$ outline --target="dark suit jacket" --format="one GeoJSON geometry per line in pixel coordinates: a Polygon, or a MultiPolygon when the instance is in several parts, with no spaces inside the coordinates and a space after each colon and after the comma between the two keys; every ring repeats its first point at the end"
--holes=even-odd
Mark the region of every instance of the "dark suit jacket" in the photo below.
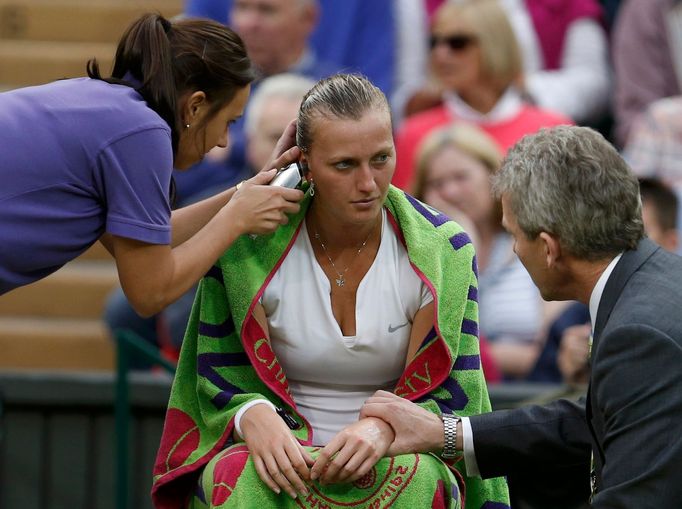
{"type": "Polygon", "coordinates": [[[587,400],[577,403],[558,401],[546,406],[534,406],[471,417],[476,459],[483,478],[519,473],[540,477],[549,468],[584,469],[589,461],[589,450],[593,450],[597,491],[592,502],[592,507],[604,509],[682,508],[682,258],[667,252],[645,238],[635,250],[625,252],[608,279],[597,313],[592,350],[592,373],[587,400]]]}

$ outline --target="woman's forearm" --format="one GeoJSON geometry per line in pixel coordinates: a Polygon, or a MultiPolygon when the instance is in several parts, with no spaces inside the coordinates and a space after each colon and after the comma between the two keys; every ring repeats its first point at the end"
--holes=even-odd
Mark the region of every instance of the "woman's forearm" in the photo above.
{"type": "Polygon", "coordinates": [[[178,246],[196,234],[217,214],[219,210],[229,202],[235,192],[235,186],[230,188],[218,194],[201,201],[173,211],[171,218],[172,234],[172,247],[178,246]]]}

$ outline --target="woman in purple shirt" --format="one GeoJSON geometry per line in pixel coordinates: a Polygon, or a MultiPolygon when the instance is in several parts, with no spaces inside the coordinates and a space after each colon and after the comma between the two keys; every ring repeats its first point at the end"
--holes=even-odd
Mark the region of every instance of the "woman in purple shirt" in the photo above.
{"type": "MultiPolygon", "coordinates": [[[[0,294],[47,276],[100,240],[115,258],[122,287],[137,313],[152,315],[179,297],[202,277],[231,243],[243,233],[267,234],[288,220],[285,214],[297,212],[302,191],[266,186],[275,172],[264,172],[238,186],[199,203],[171,212],[171,170],[189,168],[215,146],[225,147],[228,142],[228,125],[242,114],[254,75],[242,41],[232,30],[208,20],[185,20],[172,23],[157,14],[146,14],[132,24],[119,42],[111,78],[102,78],[96,61],[88,62],[88,78],[69,79],[0,94],[0,272],[0,294]]],[[[295,128],[292,124],[281,138],[269,168],[280,167],[300,156],[293,139],[295,128]]]]}

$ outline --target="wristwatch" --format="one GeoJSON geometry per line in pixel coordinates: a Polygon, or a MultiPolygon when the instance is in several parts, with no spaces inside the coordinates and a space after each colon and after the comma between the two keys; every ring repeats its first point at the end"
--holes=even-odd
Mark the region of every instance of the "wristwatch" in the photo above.
{"type": "Polygon", "coordinates": [[[457,424],[460,419],[456,415],[443,413],[441,417],[443,422],[444,430],[444,445],[441,457],[444,459],[454,459],[457,453],[456,447],[457,435],[457,424]]]}

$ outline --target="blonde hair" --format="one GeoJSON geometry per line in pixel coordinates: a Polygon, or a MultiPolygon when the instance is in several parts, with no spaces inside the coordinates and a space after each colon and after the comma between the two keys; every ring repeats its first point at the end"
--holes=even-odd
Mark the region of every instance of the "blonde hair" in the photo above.
{"type": "Polygon", "coordinates": [[[443,19],[459,18],[468,26],[476,37],[481,51],[481,68],[484,76],[490,80],[498,91],[503,91],[519,79],[522,73],[522,58],[518,42],[510,22],[505,12],[496,0],[464,0],[454,1],[450,0],[442,5],[436,12],[434,18],[434,24],[443,19]]]}
{"type": "Polygon", "coordinates": [[[484,165],[491,175],[498,171],[501,165],[502,154],[496,142],[486,133],[473,125],[461,123],[457,123],[433,131],[426,136],[417,149],[416,166],[416,177],[413,192],[415,197],[423,201],[430,161],[441,150],[446,147],[453,147],[480,162],[484,165]]]}

